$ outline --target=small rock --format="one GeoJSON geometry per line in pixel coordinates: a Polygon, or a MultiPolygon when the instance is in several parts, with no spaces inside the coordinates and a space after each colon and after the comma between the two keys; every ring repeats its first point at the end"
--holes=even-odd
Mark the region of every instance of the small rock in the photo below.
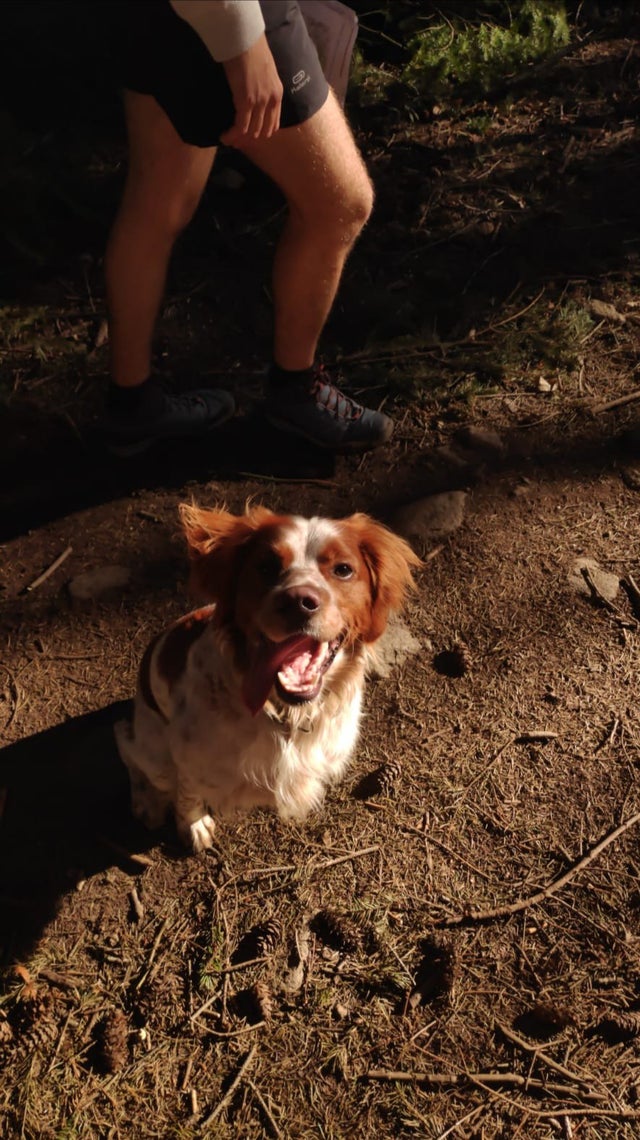
{"type": "Polygon", "coordinates": [[[597,299],[593,299],[590,304],[590,308],[592,313],[599,318],[612,320],[618,323],[626,323],[626,317],[617,310],[614,305],[597,299]]]}
{"type": "Polygon", "coordinates": [[[621,473],[623,481],[628,488],[634,491],[640,491],[640,465],[628,465],[623,467],[621,473]]]}
{"type": "Polygon", "coordinates": [[[515,498],[523,497],[531,493],[533,489],[532,485],[528,480],[524,479],[514,486],[511,491],[511,496],[515,498]]]}
{"type": "Polygon", "coordinates": [[[587,569],[597,589],[607,601],[613,602],[618,594],[620,585],[618,576],[602,569],[595,559],[581,557],[575,560],[569,572],[568,579],[571,586],[579,593],[588,597],[590,596],[590,591],[582,573],[582,569],[587,569]]]}
{"type": "Polygon", "coordinates": [[[124,588],[130,580],[131,572],[129,568],[119,565],[109,565],[90,570],[78,575],[69,582],[69,592],[74,599],[85,601],[95,599],[111,591],[124,588]]]}
{"type": "Polygon", "coordinates": [[[478,426],[470,425],[459,432],[457,437],[464,446],[472,450],[495,456],[502,455],[505,450],[504,442],[495,430],[478,426]]]}
{"type": "Polygon", "coordinates": [[[552,390],[552,385],[541,375],[538,380],[537,387],[537,391],[544,393],[550,393],[552,390]]]}
{"type": "Polygon", "coordinates": [[[394,520],[394,528],[405,537],[426,540],[443,537],[455,531],[463,522],[467,495],[465,491],[456,490],[428,496],[402,508],[396,514],[394,520]]]}
{"type": "Polygon", "coordinates": [[[421,648],[421,643],[410,631],[403,621],[399,617],[392,615],[389,620],[386,631],[376,645],[375,658],[369,666],[368,675],[374,678],[385,678],[389,676],[393,669],[401,665],[408,656],[418,653],[421,648]]]}

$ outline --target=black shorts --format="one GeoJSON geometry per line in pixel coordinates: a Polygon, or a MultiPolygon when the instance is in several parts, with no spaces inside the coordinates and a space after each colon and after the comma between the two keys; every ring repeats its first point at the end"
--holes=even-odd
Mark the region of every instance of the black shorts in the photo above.
{"type": "MultiPolygon", "coordinates": [[[[235,109],[223,65],[215,61],[196,32],[175,13],[168,0],[130,0],[126,3],[114,3],[113,52],[119,84],[127,89],[152,95],[164,110],[183,140],[195,146],[208,147],[217,145],[223,132],[233,125],[235,109]]],[[[266,36],[284,89],[280,125],[286,127],[305,122],[324,104],[329,90],[317,54],[296,0],[260,0],[266,27],[266,36]]]]}

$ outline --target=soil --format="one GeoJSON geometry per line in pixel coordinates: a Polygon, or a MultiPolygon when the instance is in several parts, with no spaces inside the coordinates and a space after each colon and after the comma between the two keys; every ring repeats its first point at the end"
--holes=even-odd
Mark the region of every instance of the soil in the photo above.
{"type": "MultiPolygon", "coordinates": [[[[627,15],[576,35],[569,50],[483,104],[436,107],[412,123],[392,104],[353,107],[354,124],[377,189],[377,211],[351,260],[323,348],[360,398],[391,411],[398,425],[390,446],[359,458],[326,456],[267,430],[260,413],[261,368],[269,344],[268,265],[283,213],[277,194],[232,155],[224,156],[202,207],[177,251],[158,340],[157,366],[185,388],[196,379],[234,387],[242,414],[205,446],[168,446],[134,464],[114,465],[101,448],[99,421],[105,367],[100,251],[122,176],[123,144],[117,130],[94,139],[84,213],[50,238],[37,266],[24,251],[43,239],[36,216],[4,234],[16,275],[2,317],[1,357],[7,397],[1,432],[3,658],[0,666],[1,884],[5,985],[0,1010],[5,1135],[27,1137],[478,1137],[635,1137],[640,1121],[640,797],[635,780],[640,758],[640,434],[638,376],[640,273],[637,29],[627,15]],[[203,858],[184,855],[172,830],[150,835],[132,821],[111,727],[127,710],[140,658],[151,636],[187,608],[185,551],[178,531],[177,503],[190,498],[240,511],[249,496],[279,510],[340,516],[361,509],[392,524],[398,507],[444,490],[466,490],[464,521],[453,533],[420,543],[424,565],[403,618],[422,648],[388,676],[369,681],[361,740],[349,776],[306,825],[284,825],[265,812],[220,821],[217,849],[203,858]],[[127,581],[86,600],[75,595],[80,574],[124,566],[127,581]],[[576,573],[576,560],[589,558],[614,576],[612,602],[576,573]]],[[[87,141],[65,138],[74,161],[87,141]]]]}

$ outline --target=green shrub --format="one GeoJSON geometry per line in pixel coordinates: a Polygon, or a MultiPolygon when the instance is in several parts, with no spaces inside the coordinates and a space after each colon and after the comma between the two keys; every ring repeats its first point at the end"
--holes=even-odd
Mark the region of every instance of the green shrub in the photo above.
{"type": "Polygon", "coordinates": [[[440,97],[454,88],[466,94],[485,94],[508,77],[523,71],[527,65],[566,45],[571,39],[565,4],[551,0],[523,0],[519,6],[514,5],[506,27],[490,20],[475,25],[459,19],[436,24],[417,33],[408,45],[412,57],[403,72],[403,78],[421,93],[440,97]]]}

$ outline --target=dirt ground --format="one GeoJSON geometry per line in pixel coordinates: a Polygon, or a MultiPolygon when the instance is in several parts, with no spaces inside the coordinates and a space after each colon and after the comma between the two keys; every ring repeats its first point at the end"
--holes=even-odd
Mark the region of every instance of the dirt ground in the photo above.
{"type": "Polygon", "coordinates": [[[409,126],[392,104],[353,107],[354,122],[377,188],[377,212],[352,259],[324,347],[362,398],[393,412],[398,431],[384,452],[334,460],[268,432],[260,418],[260,372],[269,336],[268,264],[283,210],[276,194],[228,155],[193,226],[178,248],[158,344],[158,366],[186,385],[197,378],[234,385],[243,413],[206,448],[166,448],[138,464],[115,467],[101,450],[97,424],[106,357],[102,340],[101,241],[123,172],[121,139],[98,145],[86,202],[99,221],[71,226],[66,261],[53,250],[38,270],[19,272],[26,231],[7,235],[17,269],[15,293],[3,310],[0,356],[6,392],[0,447],[2,658],[0,669],[1,900],[5,982],[0,1007],[4,1135],[29,1138],[284,1137],[632,1138],[640,1128],[640,677],[640,492],[638,126],[640,54],[629,17],[575,37],[569,50],[489,102],[438,108],[409,126]],[[132,822],[111,724],[126,712],[141,654],[152,635],[186,608],[186,565],[175,508],[186,497],[240,509],[249,495],[279,510],[339,515],[363,509],[390,523],[399,505],[451,488],[467,492],[462,526],[420,548],[425,561],[404,618],[422,648],[388,677],[369,681],[361,740],[350,774],[309,824],[292,827],[263,812],[220,822],[218,848],[205,857],[186,857],[171,831],[150,835],[132,822]],[[69,590],[82,573],[116,565],[128,571],[127,581],[88,601],[69,590]],[[614,577],[610,597],[571,580],[577,558],[591,558],[614,577]]]}

